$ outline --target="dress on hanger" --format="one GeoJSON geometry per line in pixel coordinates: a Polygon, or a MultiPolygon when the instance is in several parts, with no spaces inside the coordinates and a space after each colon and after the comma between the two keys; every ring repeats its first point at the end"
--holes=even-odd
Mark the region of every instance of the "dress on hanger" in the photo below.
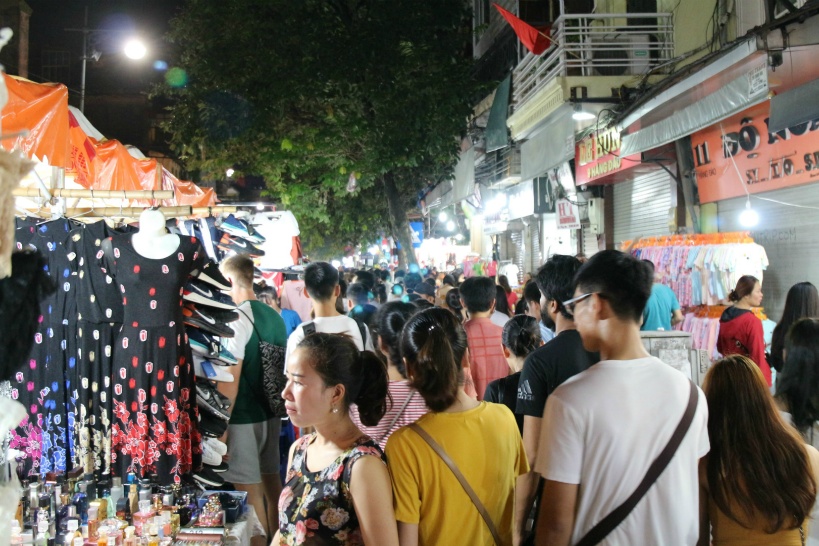
{"type": "Polygon", "coordinates": [[[69,411],[74,413],[73,425],[70,436],[72,440],[72,459],[74,467],[83,467],[86,473],[108,474],[110,470],[111,437],[111,382],[114,346],[123,321],[123,308],[119,291],[111,276],[105,274],[97,265],[97,255],[101,250],[102,241],[109,237],[119,235],[102,220],[71,231],[66,241],[69,263],[76,282],[77,321],[69,324],[69,338],[74,337],[78,345],[76,353],[68,357],[66,375],[71,385],[69,393],[69,411]]]}
{"type": "Polygon", "coordinates": [[[18,251],[28,247],[39,251],[46,260],[45,270],[57,287],[55,292],[42,301],[38,328],[29,357],[11,378],[11,397],[23,404],[29,414],[12,433],[11,448],[24,453],[20,465],[21,475],[43,475],[48,472],[66,470],[70,447],[69,430],[73,415],[66,410],[68,399],[66,391],[70,388],[65,377],[66,355],[74,353],[75,343],[67,334],[67,326],[76,313],[73,283],[64,242],[73,226],[69,220],[61,219],[38,224],[36,219],[17,219],[15,237],[18,251]]]}
{"type": "Polygon", "coordinates": [[[145,258],[132,247],[132,234],[105,239],[98,254],[103,271],[112,277],[120,292],[124,311],[122,328],[114,348],[112,384],[113,420],[111,436],[112,448],[111,460],[112,474],[123,476],[132,471],[140,475],[156,473],[163,484],[181,483],[181,476],[197,468],[201,462],[201,438],[197,425],[198,416],[192,358],[183,322],[182,307],[182,287],[192,272],[201,268],[207,259],[205,253],[194,237],[181,237],[178,249],[168,257],[160,259],[145,258]]]}

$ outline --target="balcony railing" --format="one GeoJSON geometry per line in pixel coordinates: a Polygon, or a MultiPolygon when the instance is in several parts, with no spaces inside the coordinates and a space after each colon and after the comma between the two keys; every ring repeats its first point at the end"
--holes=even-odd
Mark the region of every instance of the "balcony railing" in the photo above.
{"type": "Polygon", "coordinates": [[[521,165],[520,150],[514,142],[507,146],[495,151],[486,153],[484,161],[476,166],[475,175],[475,181],[495,189],[499,189],[520,181],[521,165]]]}
{"type": "Polygon", "coordinates": [[[560,16],[554,23],[551,38],[553,42],[550,48],[540,55],[527,54],[513,71],[513,104],[517,109],[557,77],[576,76],[606,76],[641,75],[671,59],[674,53],[672,15],[668,13],[648,13],[644,14],[568,14],[560,16]]]}

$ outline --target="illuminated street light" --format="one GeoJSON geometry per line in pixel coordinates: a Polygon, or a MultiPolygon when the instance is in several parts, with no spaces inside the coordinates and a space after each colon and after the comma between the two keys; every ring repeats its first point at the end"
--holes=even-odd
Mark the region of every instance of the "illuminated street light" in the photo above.
{"type": "Polygon", "coordinates": [[[138,39],[133,38],[127,41],[124,46],[124,52],[127,57],[134,60],[138,60],[144,58],[147,53],[147,49],[143,42],[138,39]]]}
{"type": "Polygon", "coordinates": [[[446,212],[445,211],[441,211],[438,217],[439,221],[445,222],[448,218],[448,216],[446,212]]]}
{"type": "Polygon", "coordinates": [[[228,168],[226,171],[226,176],[229,178],[233,176],[235,172],[233,168],[228,168]]]}
{"type": "Polygon", "coordinates": [[[447,230],[451,232],[455,230],[455,223],[451,220],[447,222],[446,226],[447,230]]]}

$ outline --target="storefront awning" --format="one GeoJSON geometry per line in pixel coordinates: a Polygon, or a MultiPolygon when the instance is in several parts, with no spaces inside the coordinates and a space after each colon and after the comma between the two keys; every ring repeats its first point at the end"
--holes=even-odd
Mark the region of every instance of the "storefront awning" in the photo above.
{"type": "Polygon", "coordinates": [[[764,51],[758,51],[756,37],[740,43],[735,47],[685,78],[662,91],[629,114],[618,124],[624,133],[622,155],[628,155],[653,149],[693,133],[765,100],[768,92],[767,75],[767,56],[764,51]]]}
{"type": "Polygon", "coordinates": [[[778,95],[771,99],[770,108],[770,118],[768,129],[769,133],[776,133],[784,129],[814,120],[819,118],[819,103],[816,99],[819,94],[819,80],[814,80],[778,95]]]}
{"type": "Polygon", "coordinates": [[[474,192],[475,174],[475,150],[473,146],[467,150],[461,152],[459,160],[455,168],[454,175],[454,182],[452,194],[453,196],[452,202],[457,203],[469,197],[474,192]]]}
{"type": "Polygon", "coordinates": [[[575,122],[572,118],[572,109],[570,105],[564,104],[550,116],[549,122],[537,133],[531,137],[521,145],[521,180],[528,180],[541,176],[549,170],[573,158],[575,153],[575,122]]]}
{"type": "Polygon", "coordinates": [[[506,124],[509,106],[509,99],[511,87],[511,73],[502,82],[497,89],[489,115],[485,132],[486,148],[486,152],[491,152],[505,147],[509,144],[508,135],[508,130],[506,124]]]}

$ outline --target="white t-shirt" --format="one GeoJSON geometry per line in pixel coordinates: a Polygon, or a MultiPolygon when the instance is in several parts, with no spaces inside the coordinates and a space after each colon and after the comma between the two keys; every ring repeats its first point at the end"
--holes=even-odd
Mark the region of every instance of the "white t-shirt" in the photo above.
{"type": "MultiPolygon", "coordinates": [[[[316,328],[316,332],[327,333],[336,333],[347,334],[352,338],[359,350],[373,350],[373,346],[370,335],[368,333],[366,345],[362,341],[361,334],[357,322],[353,319],[344,315],[332,317],[319,317],[312,320],[316,328]]],[[[285,368],[291,354],[302,340],[305,338],[303,324],[294,330],[288,338],[285,362],[285,368]]]]}
{"type": "MultiPolygon", "coordinates": [[[[564,382],[548,398],[544,412],[538,455],[533,468],[546,479],[571,484],[579,484],[577,513],[572,539],[575,544],[593,527],[630,496],[644,477],[650,465],[666,445],[682,417],[688,402],[690,387],[685,376],[656,358],[650,357],[628,361],[602,361],[564,382]]],[[[708,411],[705,396],[699,391],[698,406],[689,430],[668,466],[626,519],[600,544],[609,545],[665,544],[679,546],[696,545],[699,531],[698,462],[710,449],[707,428],[708,411]]]]}
{"type": "Polygon", "coordinates": [[[222,338],[222,344],[236,359],[243,360],[245,356],[245,348],[253,333],[253,329],[254,315],[249,301],[244,301],[238,308],[239,319],[233,322],[229,323],[230,328],[234,330],[234,337],[230,338],[222,338]]]}
{"type": "Polygon", "coordinates": [[[511,318],[507,315],[498,311],[494,311],[490,318],[491,322],[503,328],[510,319],[511,318]]]}

